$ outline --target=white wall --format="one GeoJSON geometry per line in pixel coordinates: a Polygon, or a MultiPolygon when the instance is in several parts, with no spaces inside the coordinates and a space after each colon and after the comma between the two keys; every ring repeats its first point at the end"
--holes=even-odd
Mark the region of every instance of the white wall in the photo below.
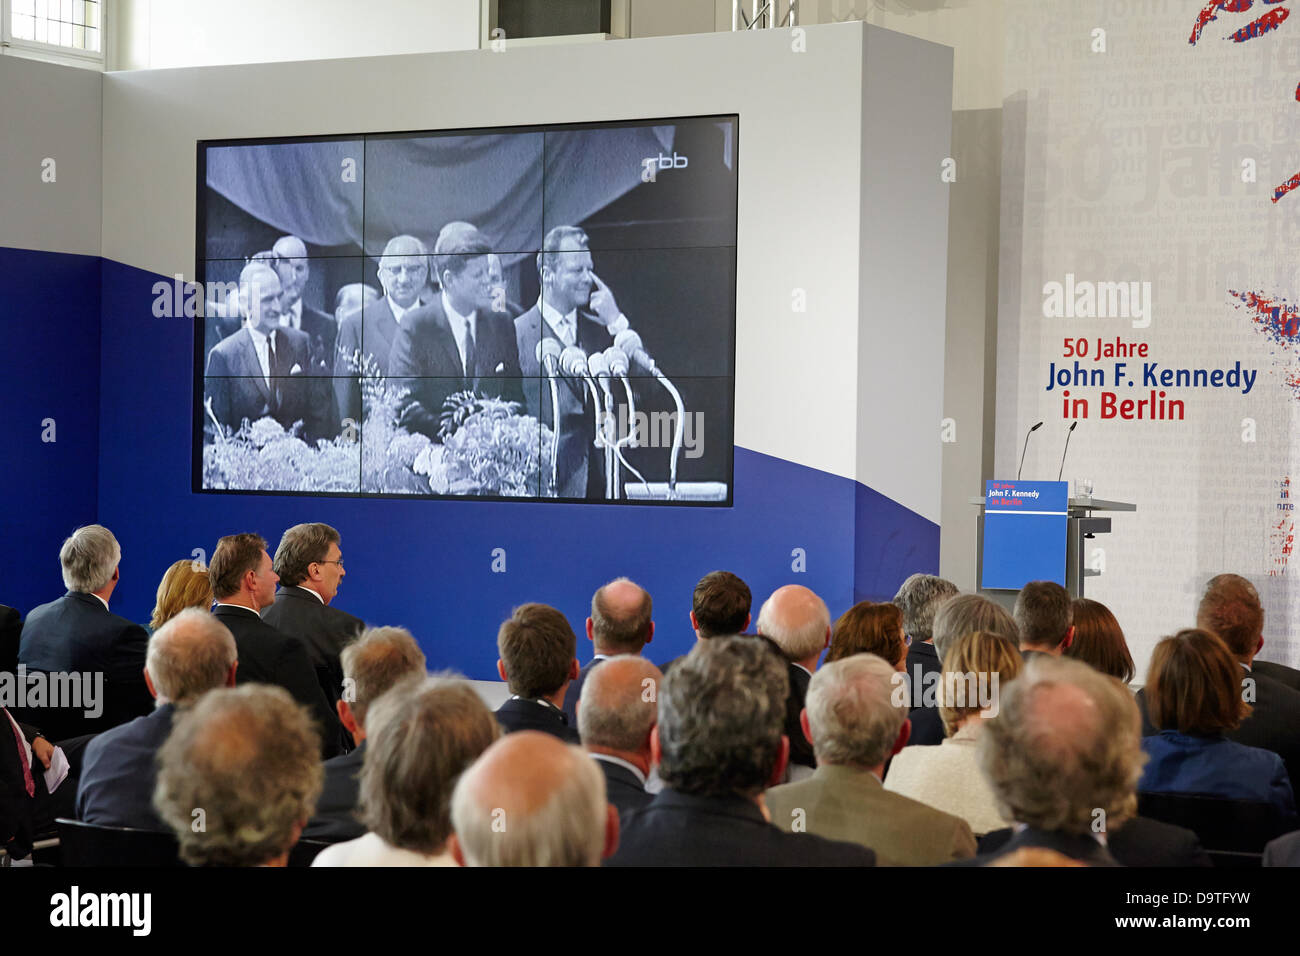
{"type": "Polygon", "coordinates": [[[109,68],[123,70],[339,58],[474,49],[479,46],[480,0],[222,0],[120,0],[114,7],[115,18],[109,68]]]}

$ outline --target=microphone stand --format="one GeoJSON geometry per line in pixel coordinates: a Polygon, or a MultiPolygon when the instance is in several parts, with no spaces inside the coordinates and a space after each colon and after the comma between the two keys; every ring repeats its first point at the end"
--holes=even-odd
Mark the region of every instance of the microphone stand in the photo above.
{"type": "Polygon", "coordinates": [[[670,496],[675,492],[677,477],[677,462],[682,443],[685,409],[680,393],[666,375],[656,367],[652,367],[650,371],[670,393],[674,400],[677,412],[677,416],[670,462],[669,492],[670,496]]]}
{"type": "Polygon", "coordinates": [[[543,364],[546,373],[552,405],[551,471],[552,487],[552,493],[558,497],[558,441],[560,433],[559,422],[560,414],[556,378],[555,361],[553,357],[547,356],[543,364]]]}

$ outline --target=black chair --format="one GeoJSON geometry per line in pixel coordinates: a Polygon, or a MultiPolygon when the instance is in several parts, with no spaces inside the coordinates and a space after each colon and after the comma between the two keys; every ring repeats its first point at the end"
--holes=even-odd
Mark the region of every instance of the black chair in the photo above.
{"type": "Polygon", "coordinates": [[[1283,818],[1272,804],[1199,795],[1172,793],[1138,792],[1139,814],[1194,831],[1216,866],[1257,866],[1265,844],[1293,828],[1294,822],[1283,818]]]}
{"type": "Polygon", "coordinates": [[[331,842],[311,839],[300,839],[291,850],[287,863],[287,867],[310,867],[316,856],[323,850],[333,844],[331,842]]]}
{"type": "Polygon", "coordinates": [[[89,824],[61,817],[57,821],[62,863],[63,867],[182,867],[175,837],[170,833],[122,827],[112,827],[89,824]]]}

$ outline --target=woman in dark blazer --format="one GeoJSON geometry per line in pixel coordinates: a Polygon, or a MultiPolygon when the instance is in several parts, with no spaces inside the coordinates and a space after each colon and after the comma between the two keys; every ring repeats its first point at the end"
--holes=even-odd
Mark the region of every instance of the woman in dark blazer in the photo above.
{"type": "Polygon", "coordinates": [[[1162,640],[1154,650],[1144,689],[1151,720],[1161,732],[1143,739],[1143,748],[1150,758],[1138,786],[1139,791],[1211,796],[1272,804],[1282,819],[1296,825],[1296,806],[1291,784],[1281,758],[1274,752],[1229,741],[1224,733],[1236,728],[1252,709],[1242,698],[1241,667],[1218,636],[1201,629],[1186,629],[1162,640]]]}

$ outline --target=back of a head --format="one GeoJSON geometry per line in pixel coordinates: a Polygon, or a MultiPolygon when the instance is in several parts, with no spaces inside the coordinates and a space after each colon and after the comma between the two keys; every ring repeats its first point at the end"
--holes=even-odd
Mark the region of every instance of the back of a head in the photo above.
{"type": "Polygon", "coordinates": [[[463,680],[440,677],[407,678],[377,700],[370,712],[366,751],[360,785],[361,818],[370,830],[395,847],[429,855],[441,852],[451,831],[451,795],[456,779],[500,736],[500,726],[474,689],[463,680]]]}
{"type": "Polygon", "coordinates": [[[585,746],[636,753],[646,746],[649,733],[657,721],[659,688],[664,676],[654,664],[638,656],[624,655],[613,657],[590,670],[583,684],[577,713],[580,738],[585,746]]]}
{"type": "Polygon", "coordinates": [[[120,546],[111,531],[100,525],[94,524],[79,528],[63,542],[59,554],[64,584],[69,591],[87,593],[98,591],[108,584],[120,562],[121,554],[120,546]]]}
{"type": "Polygon", "coordinates": [[[817,655],[826,645],[827,630],[830,626],[830,613],[824,601],[814,591],[799,585],[787,585],[776,590],[762,605],[755,630],[774,642],[788,661],[798,662],[817,655]]]}
{"type": "Polygon", "coordinates": [[[267,546],[266,541],[259,535],[252,533],[241,533],[220,538],[209,562],[208,570],[209,578],[215,598],[219,601],[238,593],[244,576],[249,570],[256,571],[262,567],[262,556],[267,546]]]}
{"type": "Polygon", "coordinates": [[[705,638],[732,635],[743,632],[751,614],[752,594],[747,584],[735,574],[725,571],[714,571],[702,577],[694,589],[692,608],[700,636],[705,638]]]}
{"type": "Polygon", "coordinates": [[[1075,632],[1071,645],[1063,651],[1066,656],[1083,661],[1101,672],[1117,678],[1126,683],[1131,682],[1136,672],[1134,663],[1121,627],[1112,612],[1102,603],[1086,598],[1077,598],[1072,601],[1075,632]]]}
{"type": "Polygon", "coordinates": [[[1144,688],[1150,719],[1157,728],[1193,735],[1212,736],[1236,729],[1253,708],[1242,697],[1243,670],[1218,634],[1202,629],[1185,629],[1160,641],[1153,652],[1144,688]]]}
{"type": "Polygon", "coordinates": [[[305,710],[296,704],[283,688],[251,683],[235,689],[215,690],[203,696],[193,708],[179,715],[170,736],[158,754],[159,770],[153,804],[178,839],[183,860],[194,865],[251,866],[265,864],[289,851],[299,827],[311,816],[321,787],[320,738],[305,710]]]}
{"type": "Polygon", "coordinates": [[[302,523],[287,529],[282,536],[273,558],[273,570],[279,578],[281,586],[297,586],[309,577],[309,565],[325,561],[331,544],[338,544],[341,539],[339,533],[331,526],[321,523],[302,523]]]}
{"type": "Polygon", "coordinates": [[[173,563],[165,573],[156,592],[156,602],[149,625],[156,630],[187,607],[210,610],[215,600],[206,567],[194,559],[182,559],[173,563]]]}
{"type": "Polygon", "coordinates": [[[506,672],[509,689],[514,694],[524,698],[535,699],[555,694],[566,683],[576,652],[576,636],[564,615],[555,608],[539,603],[530,603],[518,607],[500,627],[498,635],[498,651],[506,672]]]}
{"type": "Polygon", "coordinates": [[[959,593],[957,586],[951,582],[934,575],[918,573],[910,576],[903,582],[891,603],[898,607],[902,613],[905,633],[915,642],[932,641],[935,614],[943,602],[959,593]]]}
{"type": "Polygon", "coordinates": [[[189,608],[179,612],[149,638],[146,667],[159,700],[187,707],[208,691],[223,687],[237,656],[236,645],[230,630],[207,610],[189,608]]]}
{"type": "Polygon", "coordinates": [[[843,660],[853,655],[865,653],[873,654],[896,666],[906,657],[907,649],[904,632],[904,619],[901,610],[891,603],[877,603],[862,601],[850,608],[835,622],[830,649],[826,659],[827,663],[843,660]]]}
{"type": "Polygon", "coordinates": [[[980,714],[987,707],[998,703],[1002,687],[1019,675],[1023,666],[1023,658],[1014,642],[1003,635],[984,631],[974,631],[957,638],[951,645],[941,663],[942,678],[939,701],[939,714],[950,736],[963,719],[980,714]]]}
{"type": "Polygon", "coordinates": [[[663,681],[659,701],[660,777],[678,791],[706,796],[753,796],[767,786],[779,758],[789,685],[787,665],[767,641],[745,637],[730,637],[698,642],[687,656],[675,664],[663,681]]]}
{"type": "Polygon", "coordinates": [[[1250,581],[1236,574],[1221,574],[1209,579],[1197,610],[1197,628],[1217,633],[1238,660],[1247,660],[1253,656],[1257,649],[1264,622],[1264,611],[1257,591],[1250,581]]]}
{"type": "Polygon", "coordinates": [[[564,744],[553,736],[534,731],[517,731],[498,740],[461,776],[454,789],[451,811],[453,830],[467,866],[597,866],[605,849],[608,814],[604,775],[591,757],[576,746],[564,744]]]}
{"type": "Polygon", "coordinates": [[[378,627],[365,629],[358,638],[345,646],[341,653],[341,663],[344,676],[344,699],[348,701],[354,718],[362,728],[366,728],[368,709],[379,697],[402,680],[425,673],[426,659],[411,633],[401,627],[378,627]]]}
{"type": "Polygon", "coordinates": [[[876,768],[888,758],[908,713],[908,697],[904,694],[896,694],[898,673],[893,664],[874,654],[863,653],[824,665],[813,675],[808,688],[806,704],[814,751],[819,765],[848,765],[863,768],[876,768]]]}
{"type": "Polygon", "coordinates": [[[626,578],[619,578],[599,588],[592,597],[591,612],[594,645],[597,652],[611,655],[639,653],[652,636],[652,599],[648,592],[626,578]]]}
{"type": "Polygon", "coordinates": [[[976,631],[987,631],[1003,635],[1019,647],[1021,642],[1019,629],[1015,621],[1002,607],[990,600],[978,595],[961,594],[948,599],[941,604],[935,616],[933,631],[933,643],[938,656],[942,661],[956,640],[966,634],[976,631]]]}
{"type": "Polygon", "coordinates": [[[1019,631],[1021,647],[1048,650],[1058,647],[1065,639],[1073,621],[1073,606],[1068,590],[1052,581],[1035,581],[1025,584],[1016,599],[1013,616],[1019,631]]]}
{"type": "Polygon", "coordinates": [[[1099,828],[1115,829],[1137,813],[1136,787],[1145,758],[1140,741],[1140,717],[1132,694],[1116,679],[1100,673],[1078,661],[1041,654],[1028,662],[1018,677],[1001,688],[998,714],[987,719],[978,744],[979,761],[1004,817],[1044,830],[1088,835],[1099,828]]]}

